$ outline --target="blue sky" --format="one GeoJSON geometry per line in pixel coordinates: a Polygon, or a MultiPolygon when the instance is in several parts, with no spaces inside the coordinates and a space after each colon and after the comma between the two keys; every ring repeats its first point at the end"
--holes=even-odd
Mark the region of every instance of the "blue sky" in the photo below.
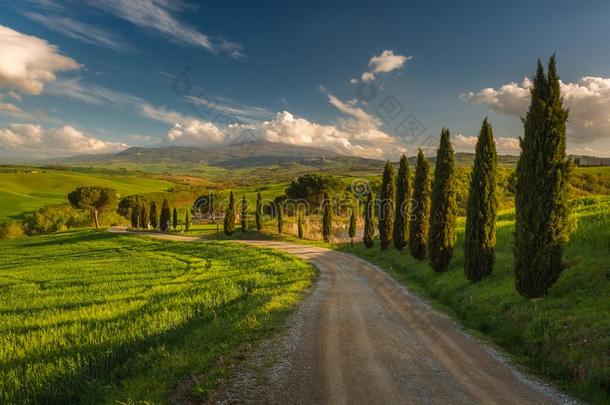
{"type": "Polygon", "coordinates": [[[519,117],[527,107],[528,86],[523,77],[531,75],[538,57],[546,59],[556,51],[567,106],[572,110],[568,136],[570,152],[610,156],[610,3],[602,1],[582,3],[554,1],[526,2],[383,2],[285,2],[129,0],[70,1],[41,0],[37,1],[0,1],[0,122],[0,156],[48,157],[82,153],[116,152],[129,145],[173,145],[213,146],[235,142],[244,130],[262,139],[322,147],[349,154],[394,158],[406,149],[412,155],[418,146],[433,148],[443,125],[450,128],[456,150],[471,150],[482,119],[487,115],[493,123],[500,152],[518,153],[515,138],[523,133],[519,117]],[[374,98],[361,97],[358,88],[378,92],[374,98]],[[365,72],[374,72],[374,78],[362,79],[365,72]],[[401,122],[417,123],[405,130],[401,122]],[[176,78],[188,77],[190,87],[176,78]]]}

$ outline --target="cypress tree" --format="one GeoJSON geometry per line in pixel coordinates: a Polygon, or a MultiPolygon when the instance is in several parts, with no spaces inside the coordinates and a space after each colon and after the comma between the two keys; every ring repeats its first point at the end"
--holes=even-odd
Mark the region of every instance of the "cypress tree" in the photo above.
{"type": "Polygon", "coordinates": [[[450,141],[449,129],[443,128],[437,153],[431,199],[431,211],[428,250],[429,261],[433,269],[438,272],[446,271],[454,253],[456,237],[455,228],[457,207],[455,185],[455,162],[454,153],[450,141]]]}
{"type": "Polygon", "coordinates": [[[159,223],[160,229],[164,232],[168,231],[170,229],[171,221],[171,213],[168,201],[167,199],[164,199],[160,214],[160,218],[159,223]]]}
{"type": "Polygon", "coordinates": [[[131,216],[131,226],[134,230],[139,228],[140,218],[140,203],[138,202],[132,207],[131,216]]]}
{"type": "Polygon", "coordinates": [[[276,202],[277,206],[277,225],[278,233],[282,235],[283,229],[283,208],[281,202],[278,201],[276,202]]]}
{"type": "Polygon", "coordinates": [[[410,225],[409,242],[409,250],[412,257],[418,260],[422,260],[426,257],[427,251],[429,218],[430,212],[430,180],[429,165],[424,155],[423,151],[419,149],[414,180],[413,201],[413,205],[412,210],[413,220],[410,225]]]}
{"type": "Polygon", "coordinates": [[[146,202],[143,201],[141,205],[140,206],[140,218],[139,223],[141,228],[144,229],[148,229],[149,225],[149,215],[147,206],[146,202]]]}
{"type": "Polygon", "coordinates": [[[477,142],[475,158],[468,197],[467,214],[464,241],[464,266],[466,277],[472,281],[478,281],[487,275],[491,274],[495,257],[494,252],[496,241],[496,224],[497,204],[496,185],[497,157],[492,128],[486,117],[482,125],[477,142]]]}
{"type": "Polygon", "coordinates": [[[176,230],[178,226],[179,223],[178,218],[178,214],[177,209],[175,206],[173,209],[172,226],[174,230],[176,230]]]}
{"type": "Polygon", "coordinates": [[[403,154],[400,159],[396,185],[396,198],[395,215],[393,233],[393,240],[395,248],[400,251],[404,249],[408,243],[410,211],[411,185],[410,173],[407,156],[403,154]]]}
{"type": "Polygon", "coordinates": [[[374,244],[374,226],[375,204],[375,199],[374,194],[371,190],[368,194],[367,200],[364,212],[364,230],[363,241],[366,248],[371,248],[374,244]]]}
{"type": "Polygon", "coordinates": [[[394,207],[396,195],[396,187],[395,172],[392,163],[388,160],[384,168],[381,189],[381,197],[379,213],[379,220],[378,224],[381,249],[387,249],[392,241],[392,237],[394,214],[394,207]]]}
{"type": "Polygon", "coordinates": [[[564,267],[562,259],[564,247],[568,240],[570,231],[568,200],[568,183],[570,171],[570,162],[566,155],[566,124],[568,112],[563,105],[554,54],[549,61],[547,76],[539,60],[531,94],[531,104],[524,120],[524,137],[520,139],[521,155],[517,165],[515,202],[516,212],[515,237],[515,263],[516,289],[522,295],[528,297],[540,297],[545,295],[550,287],[558,278],[564,267]]]}
{"type": "Polygon", "coordinates": [[[356,222],[356,210],[353,206],[352,211],[350,217],[349,225],[348,234],[350,238],[350,245],[353,246],[353,241],[356,234],[357,223],[356,222]]]}
{"type": "Polygon", "coordinates": [[[304,237],[304,225],[303,212],[299,212],[297,223],[298,231],[298,237],[299,239],[303,239],[304,237]]]}
{"type": "Polygon", "coordinates": [[[323,238],[324,242],[329,243],[330,239],[332,224],[332,211],[330,197],[328,192],[324,192],[324,198],[322,204],[323,215],[322,226],[322,230],[323,238]]]}
{"type": "Polygon", "coordinates": [[[150,224],[152,228],[153,229],[157,229],[159,225],[159,220],[156,201],[152,201],[150,207],[150,224]]]}
{"type": "Polygon", "coordinates": [[[255,217],[256,223],[256,227],[258,231],[262,230],[263,226],[262,221],[262,199],[261,194],[259,191],[257,194],[256,208],[255,217]]]}
{"type": "Polygon", "coordinates": [[[185,218],[184,222],[185,226],[185,229],[187,233],[190,231],[191,223],[192,222],[190,210],[188,209],[187,209],[185,214],[185,218]]]}
{"type": "Polygon", "coordinates": [[[229,202],[225,212],[224,223],[224,232],[227,236],[231,236],[235,231],[235,204],[233,191],[230,191],[229,202]]]}
{"type": "Polygon", "coordinates": [[[247,202],[244,194],[242,197],[241,211],[240,215],[241,225],[241,229],[242,233],[246,233],[248,228],[247,219],[247,202]]]}

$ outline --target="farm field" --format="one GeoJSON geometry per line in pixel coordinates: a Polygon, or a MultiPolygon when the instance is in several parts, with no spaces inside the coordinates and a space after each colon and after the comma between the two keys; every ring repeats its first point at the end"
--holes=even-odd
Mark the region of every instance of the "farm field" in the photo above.
{"type": "Polygon", "coordinates": [[[0,403],[132,403],[142,401],[149,403],[165,403],[175,392],[176,384],[194,377],[197,383],[187,389],[204,399],[215,386],[217,381],[228,373],[237,355],[259,339],[276,332],[312,281],[315,273],[311,266],[297,259],[270,250],[258,250],[226,242],[178,243],[84,230],[0,242],[0,403]]]}
{"type": "Polygon", "coordinates": [[[479,283],[471,283],[465,278],[463,267],[464,259],[462,247],[465,218],[458,220],[458,239],[454,258],[447,273],[434,273],[427,262],[418,262],[407,253],[389,249],[381,252],[378,241],[372,249],[367,249],[360,243],[354,246],[339,245],[338,249],[351,253],[377,264],[395,278],[416,292],[426,297],[436,306],[454,317],[467,327],[506,350],[515,361],[579,397],[594,403],[606,403],[610,397],[608,382],[610,378],[610,358],[607,350],[610,346],[610,289],[608,259],[610,248],[610,196],[582,198],[573,202],[577,227],[567,247],[565,258],[568,266],[544,299],[530,300],[519,295],[514,287],[512,240],[514,228],[514,210],[507,210],[498,214],[496,260],[492,274],[479,283]]]}

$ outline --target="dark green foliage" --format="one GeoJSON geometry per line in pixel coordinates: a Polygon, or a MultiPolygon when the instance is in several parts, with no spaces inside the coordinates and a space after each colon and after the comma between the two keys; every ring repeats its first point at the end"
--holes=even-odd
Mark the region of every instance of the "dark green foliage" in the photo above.
{"type": "Polygon", "coordinates": [[[364,229],[363,240],[365,247],[369,248],[373,247],[374,243],[374,227],[375,205],[375,197],[372,191],[368,193],[368,195],[364,212],[364,229]]]}
{"type": "Polygon", "coordinates": [[[179,223],[178,216],[177,208],[175,207],[173,208],[172,225],[173,229],[176,230],[178,226],[179,223]]]}
{"type": "Polygon", "coordinates": [[[240,215],[241,225],[241,229],[242,233],[246,233],[248,228],[247,217],[247,203],[245,195],[245,193],[242,197],[241,210],[240,215]]]}
{"type": "Polygon", "coordinates": [[[144,196],[135,194],[137,195],[131,195],[121,198],[118,204],[117,209],[117,213],[122,216],[129,219],[131,215],[133,209],[136,205],[141,204],[145,202],[144,196]]]}
{"type": "Polygon", "coordinates": [[[256,227],[258,231],[262,230],[263,226],[262,221],[262,214],[263,216],[262,209],[263,211],[261,193],[259,192],[257,193],[256,208],[255,215],[256,227]]]}
{"type": "Polygon", "coordinates": [[[161,210],[160,215],[159,226],[161,230],[161,231],[165,232],[169,230],[170,229],[171,221],[171,213],[168,200],[164,199],[161,210]]]}
{"type": "Polygon", "coordinates": [[[156,201],[152,201],[150,205],[150,224],[152,229],[157,229],[159,225],[159,219],[156,201]]]}
{"type": "Polygon", "coordinates": [[[412,215],[412,221],[410,225],[409,242],[409,250],[412,257],[418,260],[424,260],[427,254],[428,232],[430,209],[430,175],[429,164],[424,155],[423,151],[419,149],[414,180],[412,215]]]}
{"type": "Polygon", "coordinates": [[[276,205],[277,225],[278,233],[282,235],[283,229],[283,205],[281,202],[277,202],[276,205]]]}
{"type": "Polygon", "coordinates": [[[388,160],[385,165],[382,180],[380,200],[379,217],[378,226],[381,249],[387,249],[392,242],[392,238],[394,215],[394,208],[396,196],[396,182],[393,164],[388,160]]]}
{"type": "Polygon", "coordinates": [[[140,228],[140,204],[136,204],[131,210],[131,216],[130,223],[131,221],[131,226],[134,230],[140,228]]]}
{"type": "Polygon", "coordinates": [[[139,223],[140,228],[144,229],[148,229],[149,225],[149,215],[147,203],[143,201],[140,205],[139,208],[139,212],[140,216],[139,223]]]}
{"type": "Polygon", "coordinates": [[[96,228],[99,228],[99,213],[112,208],[116,207],[116,201],[117,199],[115,190],[109,188],[95,187],[79,187],[68,194],[68,201],[73,208],[89,210],[94,221],[96,228]]]}
{"type": "Polygon", "coordinates": [[[564,246],[569,239],[570,230],[568,201],[568,183],[571,166],[565,152],[566,144],[566,123],[569,113],[564,107],[560,92],[559,79],[556,70],[555,56],[550,58],[547,76],[539,60],[537,71],[531,92],[531,104],[524,120],[524,137],[520,139],[521,154],[516,171],[517,179],[515,201],[516,214],[515,237],[515,264],[516,288],[521,295],[528,297],[540,297],[545,295],[551,285],[555,283],[564,268],[562,259],[564,246]]]}
{"type": "Polygon", "coordinates": [[[450,141],[449,129],[443,128],[437,153],[431,199],[431,210],[428,249],[428,257],[432,268],[438,272],[446,271],[453,256],[456,238],[455,228],[456,224],[456,210],[457,212],[455,185],[455,162],[454,153],[450,141]]]}
{"type": "Polygon", "coordinates": [[[316,209],[321,206],[325,192],[332,194],[343,192],[345,188],[345,183],[339,178],[334,176],[317,173],[310,173],[301,176],[291,182],[289,186],[286,190],[287,197],[293,200],[302,200],[307,201],[309,205],[312,209],[316,209]]]}
{"type": "Polygon", "coordinates": [[[348,234],[350,238],[350,244],[353,245],[353,240],[356,235],[356,230],[357,226],[356,219],[356,208],[354,207],[353,206],[352,211],[350,216],[348,234]]]}
{"type": "Polygon", "coordinates": [[[303,213],[301,212],[299,212],[297,223],[298,238],[301,239],[305,238],[304,237],[304,222],[303,213]]]}
{"type": "Polygon", "coordinates": [[[400,159],[396,185],[396,197],[395,216],[393,228],[393,239],[394,245],[397,250],[403,250],[407,245],[409,237],[409,224],[410,214],[411,182],[409,166],[407,156],[403,154],[400,159]]]}
{"type": "Polygon", "coordinates": [[[322,204],[322,216],[323,214],[322,223],[322,233],[324,242],[329,243],[331,234],[332,222],[332,213],[331,200],[328,192],[324,192],[324,198],[322,204]]]}
{"type": "Polygon", "coordinates": [[[235,203],[233,191],[230,191],[229,202],[225,212],[224,223],[224,232],[227,236],[231,236],[235,231],[235,203]]]}
{"type": "Polygon", "coordinates": [[[472,281],[478,281],[487,275],[491,274],[495,258],[494,250],[496,242],[496,219],[498,203],[496,189],[497,157],[492,128],[486,117],[482,125],[477,142],[475,159],[468,199],[467,214],[464,241],[464,266],[466,277],[472,281]]]}
{"type": "Polygon", "coordinates": [[[185,215],[184,226],[185,224],[185,231],[188,233],[190,230],[191,224],[192,222],[190,210],[187,209],[185,215]]]}

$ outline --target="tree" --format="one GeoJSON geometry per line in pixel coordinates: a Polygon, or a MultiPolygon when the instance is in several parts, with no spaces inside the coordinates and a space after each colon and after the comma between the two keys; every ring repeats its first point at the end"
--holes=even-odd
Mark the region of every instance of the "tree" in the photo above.
{"type": "Polygon", "coordinates": [[[321,206],[323,201],[325,192],[332,194],[343,192],[345,189],[345,184],[340,178],[330,175],[315,173],[310,173],[301,176],[291,182],[289,186],[285,191],[288,198],[295,201],[302,200],[307,201],[311,208],[316,209],[321,206]]]}
{"type": "Polygon", "coordinates": [[[382,179],[381,192],[380,198],[381,197],[379,213],[379,220],[378,224],[381,249],[387,249],[392,241],[392,237],[394,214],[394,207],[396,195],[396,184],[394,167],[392,163],[388,160],[385,165],[382,179]]]}
{"type": "Polygon", "coordinates": [[[330,195],[325,191],[324,198],[322,204],[322,211],[323,216],[322,221],[322,233],[324,242],[329,243],[331,234],[332,222],[332,211],[330,195]]]}
{"type": "Polygon", "coordinates": [[[456,224],[456,213],[457,209],[455,183],[455,157],[450,141],[449,129],[443,128],[437,153],[431,199],[431,211],[428,250],[428,255],[430,263],[433,269],[438,272],[446,271],[453,256],[456,238],[455,228],[456,224]]]}
{"type": "Polygon", "coordinates": [[[411,194],[410,173],[407,156],[403,154],[400,159],[396,185],[396,198],[395,215],[393,233],[393,239],[394,245],[397,250],[402,250],[407,246],[409,237],[410,203],[411,194]]]}
{"type": "Polygon", "coordinates": [[[168,200],[164,199],[161,210],[159,224],[161,231],[166,232],[170,229],[171,221],[171,213],[168,200]]]}
{"type": "Polygon", "coordinates": [[[277,220],[277,225],[278,233],[282,235],[283,229],[283,207],[281,202],[277,202],[276,206],[277,220]]]}
{"type": "Polygon", "coordinates": [[[256,206],[255,217],[256,223],[256,227],[258,231],[261,231],[263,227],[262,220],[262,209],[263,211],[261,194],[259,191],[257,194],[256,206]]]}
{"type": "Polygon", "coordinates": [[[118,203],[117,209],[117,213],[125,218],[130,219],[133,209],[136,205],[141,204],[146,202],[145,198],[141,195],[130,195],[120,199],[118,203]]]}
{"type": "Polygon", "coordinates": [[[150,205],[150,224],[153,230],[157,229],[159,225],[159,218],[157,210],[157,205],[156,201],[152,201],[150,205]]]}
{"type": "Polygon", "coordinates": [[[478,281],[487,275],[491,274],[495,257],[494,252],[496,241],[496,232],[497,196],[496,190],[497,160],[496,150],[492,127],[486,118],[482,125],[477,142],[475,158],[468,197],[464,244],[464,266],[466,277],[472,281],[478,281]]]}
{"type": "Polygon", "coordinates": [[[173,208],[172,222],[172,226],[175,232],[179,224],[178,213],[178,212],[176,207],[173,208]]]}
{"type": "Polygon", "coordinates": [[[373,247],[374,243],[374,226],[375,204],[375,198],[374,194],[371,190],[368,195],[364,212],[364,231],[363,240],[365,247],[369,248],[373,247]]]}
{"type": "Polygon", "coordinates": [[[192,223],[191,214],[189,209],[187,209],[185,215],[184,226],[185,224],[185,231],[188,233],[190,231],[191,223],[192,223]]]}
{"type": "Polygon", "coordinates": [[[235,204],[233,191],[230,191],[229,202],[225,212],[224,225],[224,232],[227,236],[231,236],[235,231],[235,204]]]}
{"type": "Polygon", "coordinates": [[[352,207],[351,215],[350,216],[348,234],[350,238],[350,245],[353,246],[353,242],[354,238],[356,235],[356,229],[357,225],[356,220],[356,208],[352,207]]]}
{"type": "Polygon", "coordinates": [[[430,208],[430,182],[429,165],[424,155],[423,151],[419,149],[414,180],[413,202],[413,206],[412,210],[413,220],[410,227],[409,240],[409,250],[412,257],[418,260],[423,260],[427,254],[428,232],[430,208]]]}
{"type": "Polygon", "coordinates": [[[301,210],[298,215],[297,226],[298,233],[298,237],[299,239],[303,239],[304,237],[304,222],[303,213],[301,210]]]}
{"type": "Polygon", "coordinates": [[[140,228],[144,229],[148,229],[149,225],[149,217],[148,208],[146,202],[143,201],[140,205],[139,207],[140,214],[140,218],[139,222],[140,228]]]}
{"type": "Polygon", "coordinates": [[[560,83],[556,68],[556,62],[554,54],[549,61],[547,76],[539,60],[531,92],[531,102],[524,120],[524,137],[520,139],[521,155],[517,165],[516,174],[517,179],[515,201],[516,214],[515,233],[515,263],[516,289],[521,295],[532,298],[544,296],[560,275],[564,267],[562,258],[564,247],[569,239],[570,229],[568,198],[568,181],[572,165],[566,155],[566,123],[569,112],[564,108],[560,90],[560,83]]]}
{"type": "Polygon", "coordinates": [[[109,188],[95,187],[89,187],[83,186],[75,189],[68,194],[68,201],[73,208],[89,210],[95,225],[96,229],[99,229],[99,213],[107,210],[115,206],[117,199],[115,190],[109,188]]]}
{"type": "Polygon", "coordinates": [[[138,202],[131,210],[131,227],[134,229],[139,229],[140,227],[140,208],[141,206],[138,202]]]}
{"type": "Polygon", "coordinates": [[[241,208],[240,217],[241,225],[241,229],[242,233],[246,233],[248,228],[247,217],[247,203],[245,195],[245,193],[242,197],[241,208]]]}

